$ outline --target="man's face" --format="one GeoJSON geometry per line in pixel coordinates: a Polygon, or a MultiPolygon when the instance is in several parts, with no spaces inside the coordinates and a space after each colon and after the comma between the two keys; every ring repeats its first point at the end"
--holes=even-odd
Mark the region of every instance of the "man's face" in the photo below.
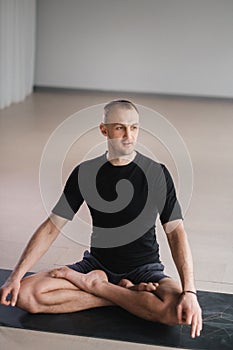
{"type": "Polygon", "coordinates": [[[100,125],[101,132],[107,137],[109,150],[114,156],[118,157],[126,155],[131,155],[134,151],[139,131],[139,115],[135,109],[127,109],[119,107],[115,107],[109,112],[108,117],[108,123],[100,125]]]}

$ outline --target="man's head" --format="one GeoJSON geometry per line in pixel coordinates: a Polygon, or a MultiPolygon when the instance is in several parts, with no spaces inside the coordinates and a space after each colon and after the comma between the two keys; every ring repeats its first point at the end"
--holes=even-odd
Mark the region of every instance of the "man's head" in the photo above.
{"type": "Polygon", "coordinates": [[[120,100],[115,100],[111,101],[107,104],[104,107],[104,116],[103,120],[104,124],[109,124],[111,121],[113,117],[113,113],[112,113],[115,109],[134,110],[138,113],[136,114],[139,115],[139,112],[135,104],[129,100],[119,99],[120,100]]]}
{"type": "Polygon", "coordinates": [[[109,151],[113,156],[120,157],[126,155],[131,155],[134,151],[137,140],[139,129],[139,113],[137,108],[131,101],[125,100],[115,100],[108,103],[104,108],[104,112],[103,121],[100,126],[100,129],[103,135],[107,137],[108,141],[108,147],[109,151]]]}

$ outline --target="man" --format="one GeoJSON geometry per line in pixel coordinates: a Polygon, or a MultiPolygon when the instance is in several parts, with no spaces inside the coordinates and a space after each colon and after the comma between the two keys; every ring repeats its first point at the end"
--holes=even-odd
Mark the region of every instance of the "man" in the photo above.
{"type": "Polygon", "coordinates": [[[107,104],[104,109],[104,120],[100,126],[100,131],[107,139],[108,151],[104,155],[82,163],[75,168],[67,181],[62,195],[51,214],[34,233],[14,270],[1,289],[1,304],[17,306],[31,313],[59,313],[74,312],[90,308],[117,305],[142,318],[171,325],[180,324],[191,324],[191,337],[199,336],[202,328],[201,310],[198,303],[194,283],[192,257],[184,227],[180,208],[171,176],[165,166],[154,161],[135,151],[135,147],[139,130],[139,116],[137,108],[132,102],[125,100],[116,100],[107,104]],[[91,250],[85,252],[83,260],[74,264],[36,274],[23,278],[25,274],[49,248],[67,222],[73,218],[84,200],[87,204],[93,220],[93,230],[91,240],[91,250]],[[155,233],[155,221],[158,214],[166,234],[173,258],[179,273],[182,287],[175,281],[164,274],[155,233]],[[6,298],[11,293],[11,302],[6,298]]]}

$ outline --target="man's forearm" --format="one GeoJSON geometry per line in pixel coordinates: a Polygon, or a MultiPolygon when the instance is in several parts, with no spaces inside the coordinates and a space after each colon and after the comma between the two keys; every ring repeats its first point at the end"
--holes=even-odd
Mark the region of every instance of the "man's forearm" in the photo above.
{"type": "Polygon", "coordinates": [[[59,230],[55,228],[50,219],[44,221],[31,238],[26,247],[19,260],[10,277],[10,278],[17,279],[21,280],[25,273],[29,271],[29,270],[42,256],[49,248],[59,233],[59,230]]]}
{"type": "Polygon", "coordinates": [[[172,255],[178,271],[182,284],[183,290],[188,290],[195,291],[194,277],[193,268],[193,261],[191,252],[186,233],[184,229],[182,222],[173,232],[167,234],[168,240],[172,255]]]}
{"type": "MultiPolygon", "coordinates": [[[[177,221],[174,225],[164,224],[164,228],[167,235],[168,240],[173,258],[180,276],[181,281],[182,285],[183,291],[189,291],[196,292],[194,281],[193,265],[193,261],[191,252],[186,233],[182,221],[177,221]]],[[[182,323],[184,318],[186,323],[191,325],[191,337],[199,336],[202,328],[202,320],[201,309],[199,305],[198,300],[193,293],[185,293],[179,300],[176,311],[179,322],[182,323]]]]}

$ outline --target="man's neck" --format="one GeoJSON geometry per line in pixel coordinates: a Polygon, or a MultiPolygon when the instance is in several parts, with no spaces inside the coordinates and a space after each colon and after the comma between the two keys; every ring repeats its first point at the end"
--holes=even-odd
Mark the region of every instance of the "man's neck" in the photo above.
{"type": "Polygon", "coordinates": [[[132,151],[134,152],[128,155],[124,155],[120,156],[113,155],[112,156],[110,152],[107,152],[107,158],[110,163],[115,166],[121,166],[126,165],[132,162],[136,156],[136,151],[132,151]]]}

